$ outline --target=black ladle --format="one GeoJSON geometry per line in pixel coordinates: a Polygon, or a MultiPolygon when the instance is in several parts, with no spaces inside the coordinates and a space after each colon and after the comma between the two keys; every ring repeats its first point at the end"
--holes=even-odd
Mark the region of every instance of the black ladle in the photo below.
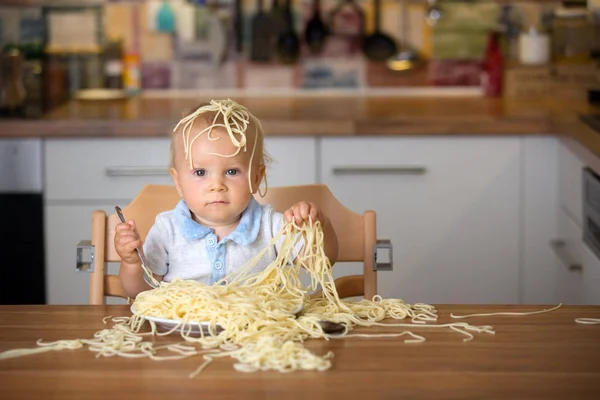
{"type": "Polygon", "coordinates": [[[313,0],[313,15],[307,23],[305,30],[305,37],[306,43],[311,53],[319,53],[323,49],[328,33],[328,29],[327,27],[321,18],[321,11],[320,0],[313,0]]]}
{"type": "Polygon", "coordinates": [[[288,64],[294,63],[299,60],[300,52],[300,41],[294,29],[294,25],[291,8],[291,0],[286,0],[283,17],[284,21],[284,29],[277,38],[277,44],[276,46],[278,55],[281,62],[288,64]]]}
{"type": "Polygon", "coordinates": [[[384,61],[393,56],[397,50],[397,45],[393,38],[380,31],[381,9],[381,0],[374,0],[374,20],[375,28],[373,33],[365,38],[363,45],[363,51],[370,60],[377,61],[384,61]]]}

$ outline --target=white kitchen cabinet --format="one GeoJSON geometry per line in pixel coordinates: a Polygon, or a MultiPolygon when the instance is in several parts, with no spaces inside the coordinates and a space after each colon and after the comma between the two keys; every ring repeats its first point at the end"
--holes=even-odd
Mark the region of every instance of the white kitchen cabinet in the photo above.
{"type": "Polygon", "coordinates": [[[583,303],[590,305],[600,305],[600,260],[597,255],[594,254],[588,246],[584,244],[582,247],[582,253],[583,275],[582,279],[583,293],[583,303]]]}
{"type": "MultiPolygon", "coordinates": [[[[113,212],[115,205],[125,206],[146,184],[173,184],[168,172],[169,154],[169,138],[151,139],[52,139],[45,142],[45,220],[47,300],[49,304],[84,304],[88,302],[89,284],[89,275],[75,271],[76,247],[79,241],[91,238],[91,215],[94,210],[103,209],[108,213],[113,212]]],[[[265,141],[265,148],[274,161],[267,169],[269,187],[316,183],[316,138],[295,138],[267,137],[265,141]]],[[[108,271],[117,273],[117,268],[108,271]]]]}
{"type": "Polygon", "coordinates": [[[555,245],[556,256],[559,261],[555,273],[550,276],[554,280],[552,303],[595,305],[600,305],[600,259],[593,252],[583,238],[582,230],[568,214],[562,210],[559,215],[559,241],[555,245]]]}
{"type": "Polygon", "coordinates": [[[584,241],[583,236],[584,223],[583,200],[583,171],[587,164],[574,150],[574,146],[580,146],[568,140],[549,138],[532,140],[525,148],[525,171],[530,183],[524,185],[525,201],[526,205],[523,217],[525,226],[523,282],[526,303],[600,304],[600,262],[584,241]],[[550,154],[554,154],[550,140],[555,140],[558,155],[557,172],[550,158],[550,154]],[[552,228],[553,221],[552,212],[552,203],[556,203],[557,228],[556,233],[552,228]],[[547,182],[549,177],[553,178],[557,185],[557,194],[551,190],[552,184],[547,182]]]}
{"type": "Polygon", "coordinates": [[[550,300],[543,303],[552,303],[556,304],[560,303],[577,305],[584,304],[585,300],[584,291],[584,270],[582,229],[575,222],[564,210],[560,210],[558,221],[558,238],[554,240],[551,244],[556,261],[554,270],[547,272],[539,277],[541,280],[547,282],[548,288],[552,291],[550,300]]]}
{"type": "Polygon", "coordinates": [[[558,175],[560,208],[564,210],[575,222],[578,226],[583,227],[583,197],[583,176],[582,174],[585,163],[568,147],[567,142],[560,141],[559,152],[559,168],[558,175]]]}
{"type": "MultiPolygon", "coordinates": [[[[555,252],[558,249],[563,255],[573,244],[563,235],[568,230],[563,222],[563,230],[559,235],[558,228],[559,199],[558,192],[559,181],[557,177],[559,169],[559,142],[555,137],[541,136],[522,137],[522,182],[521,191],[522,213],[520,220],[522,247],[520,290],[520,302],[527,304],[544,304],[553,303],[557,296],[561,291],[559,285],[561,281],[558,276],[564,277],[566,269],[562,265],[555,252]],[[557,249],[551,244],[556,240],[569,241],[569,245],[563,248],[557,249]]],[[[565,286],[564,291],[569,293],[569,285],[564,281],[565,286]]]]}
{"type": "Polygon", "coordinates": [[[310,184],[317,183],[317,154],[316,145],[317,139],[314,137],[299,138],[285,137],[265,137],[265,149],[272,159],[272,163],[267,168],[267,172],[268,185],[271,187],[310,184]]]}
{"type": "MultiPolygon", "coordinates": [[[[367,138],[324,138],[321,144],[321,174],[323,183],[327,184],[338,199],[349,208],[360,213],[369,208],[377,212],[378,238],[392,240],[394,256],[394,272],[379,272],[379,293],[385,297],[400,298],[410,302],[445,303],[518,303],[520,242],[519,229],[520,207],[520,175],[521,139],[513,137],[394,137],[371,137],[367,138]]],[[[340,265],[333,268],[336,276],[357,273],[357,268],[340,265]]]]}
{"type": "MultiPolygon", "coordinates": [[[[44,211],[46,232],[45,238],[46,248],[46,291],[48,304],[89,304],[89,273],[76,271],[76,247],[80,240],[91,239],[91,220],[92,212],[96,210],[103,210],[108,213],[114,211],[114,204],[72,205],[56,205],[46,206],[44,211]]],[[[109,273],[118,273],[117,265],[109,265],[109,273]]],[[[111,303],[125,303],[120,299],[112,299],[111,303]]]]}

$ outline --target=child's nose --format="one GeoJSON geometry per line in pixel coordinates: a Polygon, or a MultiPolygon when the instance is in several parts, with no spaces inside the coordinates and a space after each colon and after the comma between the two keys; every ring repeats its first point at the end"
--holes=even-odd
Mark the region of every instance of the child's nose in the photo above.
{"type": "Polygon", "coordinates": [[[227,190],[221,178],[216,178],[212,180],[210,184],[210,190],[212,191],[216,191],[218,192],[227,190]]]}

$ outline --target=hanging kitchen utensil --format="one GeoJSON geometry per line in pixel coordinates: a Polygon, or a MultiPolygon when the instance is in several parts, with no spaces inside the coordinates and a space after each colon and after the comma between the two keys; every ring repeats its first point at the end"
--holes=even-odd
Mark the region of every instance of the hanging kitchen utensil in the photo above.
{"type": "Polygon", "coordinates": [[[242,9],[241,0],[235,0],[234,21],[234,25],[235,47],[237,52],[240,53],[243,51],[243,30],[242,9]]]}
{"type": "Polygon", "coordinates": [[[180,1],[173,2],[172,7],[175,14],[177,33],[176,33],[178,40],[191,42],[196,39],[196,10],[200,7],[191,2],[178,0],[180,1]]]}
{"type": "Polygon", "coordinates": [[[408,9],[407,0],[399,0],[401,4],[401,28],[400,51],[385,62],[387,63],[388,68],[394,71],[405,71],[416,67],[419,62],[419,56],[417,52],[410,48],[409,35],[410,31],[410,27],[409,23],[410,19],[408,9]]]}
{"type": "Polygon", "coordinates": [[[374,0],[374,21],[375,27],[373,33],[365,38],[363,49],[364,53],[370,60],[377,61],[385,61],[396,53],[397,47],[394,39],[382,32],[380,27],[381,19],[381,0],[374,0]]]}
{"type": "Polygon", "coordinates": [[[169,33],[176,33],[175,19],[175,15],[173,9],[170,4],[169,0],[163,0],[161,5],[156,15],[156,28],[158,32],[169,33]]]}
{"type": "Polygon", "coordinates": [[[291,8],[291,0],[286,0],[284,8],[284,31],[279,35],[277,43],[277,52],[279,60],[284,63],[289,64],[297,62],[300,54],[300,41],[295,31],[293,18],[291,8]]]}
{"type": "Polygon", "coordinates": [[[263,5],[263,0],[257,0],[257,12],[252,21],[252,40],[251,53],[250,57],[252,61],[259,62],[266,62],[271,60],[271,29],[270,25],[271,21],[268,15],[264,10],[263,5]]]}
{"type": "Polygon", "coordinates": [[[225,60],[227,47],[227,33],[224,25],[218,14],[218,5],[211,5],[209,8],[209,15],[207,21],[207,34],[210,46],[211,57],[213,64],[218,65],[222,64],[225,60]]]}
{"type": "Polygon", "coordinates": [[[271,7],[269,11],[269,15],[271,22],[271,32],[272,36],[271,39],[274,47],[280,34],[284,31],[285,26],[284,19],[284,11],[282,6],[279,0],[272,0],[271,7]]]}
{"type": "Polygon", "coordinates": [[[324,46],[328,33],[328,29],[327,27],[321,18],[321,11],[320,0],[313,0],[313,13],[305,28],[305,41],[311,53],[315,54],[320,53],[324,46]]]}
{"type": "Polygon", "coordinates": [[[362,8],[353,0],[341,0],[330,12],[328,18],[328,26],[330,35],[347,41],[349,45],[347,54],[352,55],[362,51],[363,42],[365,33],[365,17],[362,8]]]}

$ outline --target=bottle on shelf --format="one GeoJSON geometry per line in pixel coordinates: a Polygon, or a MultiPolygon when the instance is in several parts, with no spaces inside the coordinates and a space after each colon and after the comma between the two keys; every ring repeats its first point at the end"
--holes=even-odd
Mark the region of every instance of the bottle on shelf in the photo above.
{"type": "Polygon", "coordinates": [[[23,117],[26,98],[26,93],[23,78],[23,56],[21,52],[16,46],[5,50],[0,56],[0,64],[3,77],[2,87],[0,89],[0,115],[6,117],[23,117]]]}
{"type": "Polygon", "coordinates": [[[138,53],[133,51],[129,51],[125,53],[124,62],[124,67],[123,84],[124,88],[129,95],[134,95],[138,94],[141,88],[141,83],[140,58],[138,53]]]}
{"type": "Polygon", "coordinates": [[[43,71],[43,101],[45,110],[50,110],[58,106],[67,100],[67,82],[66,71],[59,52],[48,49],[45,52],[44,66],[43,71]]]}
{"type": "Polygon", "coordinates": [[[485,95],[492,97],[500,96],[502,92],[503,78],[503,71],[504,67],[503,56],[500,41],[500,32],[491,31],[489,35],[483,64],[482,85],[485,95]]]}
{"type": "Polygon", "coordinates": [[[107,40],[104,46],[104,74],[105,78],[104,87],[111,89],[123,89],[124,60],[123,49],[123,45],[121,39],[111,38],[107,40]]]}

